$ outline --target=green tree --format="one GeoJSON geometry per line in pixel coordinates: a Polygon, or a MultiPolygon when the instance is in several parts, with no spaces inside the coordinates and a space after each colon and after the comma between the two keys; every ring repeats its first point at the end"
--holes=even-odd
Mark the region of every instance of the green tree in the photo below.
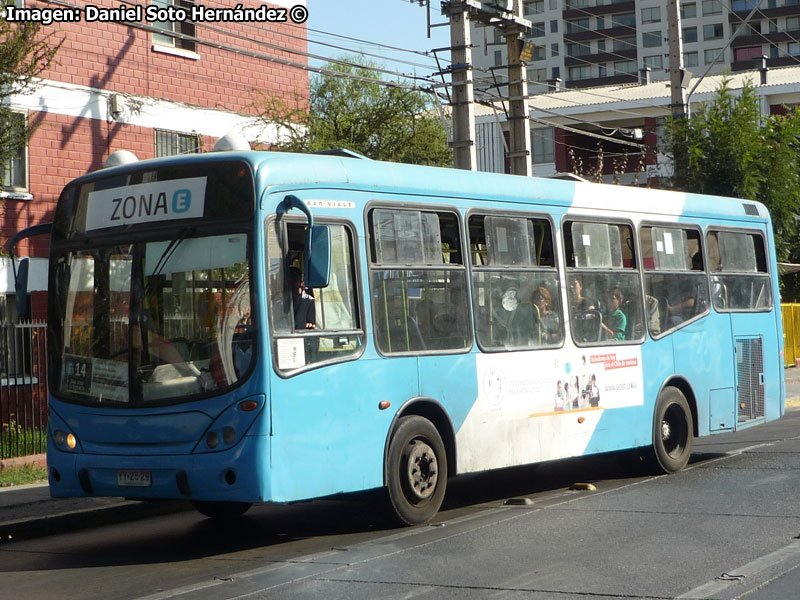
{"type": "Polygon", "coordinates": [[[452,152],[448,146],[446,129],[436,112],[431,97],[423,92],[382,83],[378,72],[370,69],[378,66],[362,58],[355,61],[368,69],[356,67],[351,64],[329,63],[322,74],[312,76],[308,112],[302,108],[305,103],[295,102],[300,108],[291,108],[277,98],[268,99],[261,106],[262,120],[278,126],[280,140],[272,149],[299,152],[308,152],[338,148],[345,148],[374,159],[406,163],[445,166],[452,166],[452,152]]]}
{"type": "Polygon", "coordinates": [[[32,93],[36,88],[35,78],[50,66],[64,39],[56,40],[56,34],[41,35],[42,24],[30,22],[12,23],[2,19],[0,23],[0,183],[4,180],[4,168],[25,145],[33,132],[34,127],[9,107],[10,96],[32,93]]]}
{"type": "Polygon", "coordinates": [[[671,118],[667,124],[667,143],[673,164],[672,187],[683,191],[735,197],[760,201],[770,210],[776,241],[778,260],[787,260],[800,251],[797,246],[798,226],[795,216],[800,214],[800,112],[793,108],[785,115],[761,116],[759,101],[752,83],[746,83],[738,97],[729,87],[729,81],[725,79],[711,101],[702,105],[690,118],[671,118]]]}

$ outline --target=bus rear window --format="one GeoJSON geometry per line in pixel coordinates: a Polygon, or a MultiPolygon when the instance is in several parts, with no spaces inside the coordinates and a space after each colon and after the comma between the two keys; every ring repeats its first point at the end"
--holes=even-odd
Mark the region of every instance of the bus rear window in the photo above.
{"type": "Polygon", "coordinates": [[[764,239],[760,233],[720,230],[707,233],[707,243],[711,275],[711,296],[714,307],[719,311],[766,311],[772,308],[772,297],[764,239]]]}

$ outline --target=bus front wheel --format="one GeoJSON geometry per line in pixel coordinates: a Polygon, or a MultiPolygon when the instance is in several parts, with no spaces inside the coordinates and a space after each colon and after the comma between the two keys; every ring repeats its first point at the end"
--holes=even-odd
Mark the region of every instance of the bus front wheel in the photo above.
{"type": "Polygon", "coordinates": [[[388,495],[395,515],[402,522],[408,525],[426,524],[435,516],[443,501],[447,483],[447,460],[443,442],[437,430],[429,420],[418,416],[407,416],[400,419],[390,441],[386,462],[388,495]]]}
{"type": "Polygon", "coordinates": [[[667,473],[674,473],[684,468],[690,459],[693,437],[693,420],[691,410],[684,394],[677,388],[669,386],[663,389],[657,399],[654,417],[653,446],[655,465],[660,472],[667,473]]]}

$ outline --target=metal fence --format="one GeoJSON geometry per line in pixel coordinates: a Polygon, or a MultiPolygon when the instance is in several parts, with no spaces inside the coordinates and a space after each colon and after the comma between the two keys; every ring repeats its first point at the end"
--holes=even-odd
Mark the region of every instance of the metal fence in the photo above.
{"type": "Polygon", "coordinates": [[[45,322],[29,322],[14,324],[0,324],[0,459],[43,453],[46,449],[46,434],[48,411],[47,402],[46,327],[45,322]]]}

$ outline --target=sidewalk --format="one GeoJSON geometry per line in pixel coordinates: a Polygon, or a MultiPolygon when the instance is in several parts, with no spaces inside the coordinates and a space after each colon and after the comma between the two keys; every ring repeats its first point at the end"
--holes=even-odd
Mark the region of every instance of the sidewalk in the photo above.
{"type": "Polygon", "coordinates": [[[0,545],[7,542],[50,535],[181,511],[191,509],[191,504],[184,501],[172,501],[150,502],[130,501],[123,498],[96,497],[84,498],[50,498],[48,483],[44,482],[29,485],[0,488],[0,545]]]}
{"type": "MultiPolygon", "coordinates": [[[[123,498],[105,498],[101,497],[52,499],[46,482],[30,485],[0,488],[0,545],[16,540],[33,538],[176,512],[192,509],[188,501],[172,501],[150,502],[130,501],[123,498]]],[[[786,410],[800,409],[800,368],[786,368],[785,373],[787,391],[786,410]]]]}

